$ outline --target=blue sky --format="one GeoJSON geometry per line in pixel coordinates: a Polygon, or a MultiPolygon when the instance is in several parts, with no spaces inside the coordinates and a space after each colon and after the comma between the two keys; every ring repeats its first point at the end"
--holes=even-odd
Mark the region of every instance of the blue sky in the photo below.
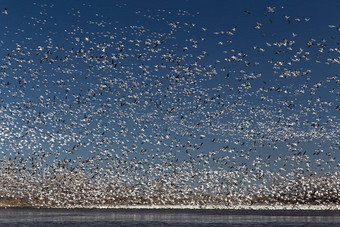
{"type": "Polygon", "coordinates": [[[41,160],[42,166],[48,166],[64,159],[73,161],[91,159],[103,166],[116,158],[130,160],[148,160],[164,164],[166,157],[173,157],[175,152],[179,165],[193,159],[197,165],[203,165],[205,156],[207,161],[205,168],[233,168],[244,163],[252,170],[255,160],[264,160],[270,170],[302,168],[306,171],[338,171],[339,147],[339,77],[339,3],[335,1],[99,1],[26,1],[19,4],[12,1],[0,1],[3,12],[0,16],[1,36],[0,51],[2,60],[1,81],[1,144],[2,156],[41,160]]]}

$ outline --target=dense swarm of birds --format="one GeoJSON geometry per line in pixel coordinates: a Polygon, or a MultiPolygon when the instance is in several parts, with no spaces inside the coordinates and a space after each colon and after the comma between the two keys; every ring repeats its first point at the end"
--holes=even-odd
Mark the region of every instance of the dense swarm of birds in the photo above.
{"type": "MultiPolygon", "coordinates": [[[[4,39],[0,41],[1,55],[0,98],[0,150],[1,154],[0,197],[2,202],[60,207],[64,206],[89,205],[183,204],[190,205],[225,204],[331,204],[340,204],[339,141],[339,78],[335,72],[339,70],[339,26],[328,25],[328,33],[306,38],[306,34],[299,34],[299,28],[313,26],[313,19],[285,15],[284,7],[272,6],[264,7],[262,19],[254,23],[254,14],[250,9],[240,13],[250,25],[232,25],[226,28],[206,26],[197,22],[201,14],[180,10],[141,10],[134,12],[138,22],[110,21],[100,14],[82,17],[82,12],[93,8],[85,2],[79,9],[73,8],[61,13],[61,17],[68,17],[72,23],[62,26],[57,23],[64,23],[50,14],[57,5],[32,3],[39,14],[25,15],[23,25],[16,18],[17,27],[4,27],[1,32],[4,39]]],[[[9,8],[2,11],[0,25],[19,16],[9,8]]],[[[129,6],[119,3],[116,7],[123,11],[129,6]]]]}

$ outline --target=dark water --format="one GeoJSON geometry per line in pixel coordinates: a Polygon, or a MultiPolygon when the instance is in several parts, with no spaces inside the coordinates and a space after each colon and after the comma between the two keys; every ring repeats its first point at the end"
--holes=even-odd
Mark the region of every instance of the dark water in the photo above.
{"type": "Polygon", "coordinates": [[[262,211],[240,210],[176,210],[132,209],[37,209],[25,209],[27,208],[17,209],[8,208],[6,209],[0,209],[0,226],[155,226],[153,227],[162,226],[273,226],[277,227],[282,226],[340,226],[340,211],[262,211]]]}

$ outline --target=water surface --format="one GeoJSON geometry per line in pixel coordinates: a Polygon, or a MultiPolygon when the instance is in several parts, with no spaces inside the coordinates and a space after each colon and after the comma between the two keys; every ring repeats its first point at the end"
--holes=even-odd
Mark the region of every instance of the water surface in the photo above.
{"type": "Polygon", "coordinates": [[[140,209],[52,209],[8,208],[6,209],[0,209],[0,226],[7,226],[80,226],[152,226],[238,226],[331,226],[340,226],[340,211],[297,211],[277,210],[273,211],[265,210],[200,210],[140,209]]]}

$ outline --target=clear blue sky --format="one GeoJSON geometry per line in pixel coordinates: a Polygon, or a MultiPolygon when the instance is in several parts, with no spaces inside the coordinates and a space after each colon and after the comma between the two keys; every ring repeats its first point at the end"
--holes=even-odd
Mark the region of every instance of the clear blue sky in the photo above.
{"type": "Polygon", "coordinates": [[[269,163],[269,170],[278,171],[282,167],[289,169],[290,161],[293,168],[318,171],[338,171],[339,155],[339,15],[340,3],[336,1],[100,1],[27,1],[18,2],[0,0],[0,18],[1,34],[0,45],[1,63],[0,144],[1,156],[14,157],[35,157],[47,165],[65,159],[78,160],[107,158],[102,164],[127,154],[127,159],[152,160],[162,163],[165,156],[175,153],[179,164],[192,159],[201,160],[206,154],[209,168],[228,168],[245,162],[250,170],[258,157],[269,163]]]}

